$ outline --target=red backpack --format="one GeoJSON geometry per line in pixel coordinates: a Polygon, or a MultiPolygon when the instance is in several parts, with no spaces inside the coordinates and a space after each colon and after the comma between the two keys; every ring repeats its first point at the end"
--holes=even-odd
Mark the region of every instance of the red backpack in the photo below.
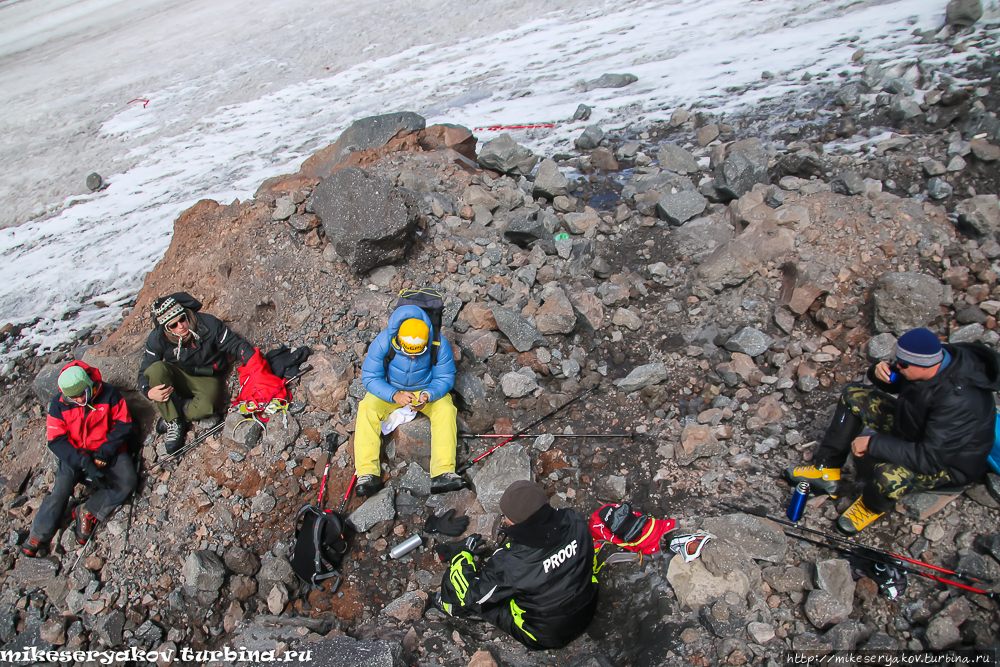
{"type": "Polygon", "coordinates": [[[589,526],[597,550],[599,543],[610,542],[624,549],[648,555],[660,551],[660,540],[664,534],[675,529],[676,521],[672,519],[657,519],[633,510],[628,503],[618,504],[610,503],[604,505],[592,514],[589,526]]]}

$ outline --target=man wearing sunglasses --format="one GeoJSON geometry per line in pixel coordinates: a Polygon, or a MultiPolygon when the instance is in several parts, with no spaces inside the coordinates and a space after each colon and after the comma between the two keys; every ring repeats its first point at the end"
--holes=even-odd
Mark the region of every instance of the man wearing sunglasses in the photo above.
{"type": "Polygon", "coordinates": [[[39,549],[48,544],[55,534],[76,484],[85,481],[99,488],[88,501],[72,509],[76,539],[81,544],[86,544],[97,522],[102,521],[130,495],[137,482],[135,467],[127,451],[126,442],[132,432],[132,423],[124,399],[115,387],[103,382],[99,371],[78,360],[65,365],[58,378],[59,393],[51,402],[47,418],[47,444],[59,461],[54,483],[35,515],[28,538],[22,546],[22,552],[29,557],[37,557],[39,549]]]}
{"type": "Polygon", "coordinates": [[[227,364],[227,355],[234,355],[242,365],[253,356],[254,348],[214,316],[198,312],[202,305],[188,293],[180,292],[159,298],[153,303],[152,316],[157,326],[148,336],[145,352],[138,373],[138,387],[154,403],[161,417],[156,430],[166,434],[166,452],[172,454],[182,447],[189,422],[208,419],[217,424],[220,418],[215,414],[222,392],[227,364]]]}
{"type": "Polygon", "coordinates": [[[867,479],[862,495],[838,518],[838,528],[848,535],[856,534],[888,511],[905,493],[966,484],[979,478],[986,471],[986,460],[994,442],[997,411],[993,395],[1000,387],[1000,355],[980,343],[942,345],[935,334],[923,327],[904,333],[897,342],[895,363],[880,362],[869,368],[867,375],[872,384],[851,383],[844,389],[830,425],[814,456],[815,465],[787,468],[786,475],[792,483],[808,482],[813,490],[837,496],[842,467],[850,453],[854,455],[858,473],[867,479]]]}
{"type": "Polygon", "coordinates": [[[381,422],[397,409],[406,406],[425,414],[431,421],[431,493],[442,493],[459,490],[464,486],[464,481],[455,471],[457,440],[457,412],[449,394],[454,384],[456,369],[450,344],[442,337],[435,343],[430,318],[419,306],[404,305],[397,308],[390,317],[388,325],[371,344],[362,366],[362,379],[368,393],[359,404],[354,441],[358,496],[370,496],[383,488],[380,463],[381,435],[381,422]],[[432,354],[432,346],[437,347],[437,352],[432,354]]]}

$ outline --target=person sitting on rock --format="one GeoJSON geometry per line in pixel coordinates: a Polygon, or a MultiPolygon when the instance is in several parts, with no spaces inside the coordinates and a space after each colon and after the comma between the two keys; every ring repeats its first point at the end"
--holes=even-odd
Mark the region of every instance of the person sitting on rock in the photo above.
{"type": "Polygon", "coordinates": [[[814,456],[814,465],[788,468],[784,473],[792,483],[808,482],[813,490],[837,497],[842,468],[850,452],[855,455],[859,473],[868,480],[861,496],[839,517],[838,528],[847,534],[856,534],[888,511],[900,497],[910,492],[967,484],[986,472],[986,461],[994,442],[997,411],[992,393],[1000,389],[1000,355],[979,343],[942,345],[936,335],[922,327],[903,334],[898,341],[893,365],[883,361],[870,367],[867,374],[873,385],[850,383],[843,390],[831,423],[814,456]],[[875,433],[862,435],[866,426],[875,433]]]}
{"type": "Polygon", "coordinates": [[[434,604],[447,614],[458,617],[478,617],[496,626],[530,649],[557,649],[565,646],[584,632],[594,616],[598,599],[598,583],[593,571],[593,538],[587,523],[574,509],[554,510],[541,486],[531,481],[522,480],[513,483],[505,491],[499,503],[503,518],[500,548],[476,570],[473,557],[486,549],[479,535],[472,535],[464,541],[438,545],[435,549],[450,567],[443,577],[440,591],[433,596],[434,604]]]}
{"type": "Polygon", "coordinates": [[[179,292],[158,299],[153,303],[152,316],[158,326],[149,334],[143,358],[138,371],[138,384],[143,394],[153,401],[161,417],[156,431],[166,434],[166,452],[172,454],[182,447],[189,421],[208,420],[201,425],[210,428],[220,421],[215,409],[222,394],[228,354],[232,354],[242,365],[254,355],[254,348],[214,316],[198,312],[202,305],[187,293],[179,292]]]}
{"type": "Polygon", "coordinates": [[[465,482],[455,471],[457,440],[457,412],[449,393],[454,384],[456,369],[450,344],[441,336],[436,354],[431,352],[433,336],[431,320],[421,308],[413,305],[404,305],[397,308],[390,317],[388,325],[371,343],[362,368],[362,379],[367,393],[358,406],[354,444],[357,479],[356,492],[358,496],[370,496],[383,488],[380,464],[381,422],[397,409],[406,405],[425,414],[431,422],[431,493],[445,493],[463,488],[465,482]]]}
{"type": "Polygon", "coordinates": [[[127,451],[127,441],[132,431],[132,422],[123,397],[115,387],[103,382],[99,371],[78,360],[65,365],[58,378],[59,393],[52,399],[47,418],[47,445],[59,460],[54,484],[42,502],[32,523],[28,538],[22,546],[24,555],[35,557],[41,547],[48,544],[56,532],[76,484],[87,479],[99,488],[84,505],[75,507],[72,511],[76,538],[80,544],[86,544],[97,522],[105,520],[133,491],[137,482],[135,466],[127,451]]]}

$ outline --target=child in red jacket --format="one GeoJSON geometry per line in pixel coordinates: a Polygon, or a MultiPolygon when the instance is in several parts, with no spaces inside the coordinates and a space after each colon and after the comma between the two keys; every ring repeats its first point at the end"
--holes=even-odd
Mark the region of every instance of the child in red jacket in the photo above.
{"type": "Polygon", "coordinates": [[[102,521],[130,495],[137,483],[136,471],[126,447],[126,441],[132,430],[132,423],[124,399],[115,387],[102,382],[99,370],[75,360],[63,368],[58,379],[59,393],[51,402],[47,419],[47,433],[48,447],[59,459],[55,482],[39,508],[22,551],[28,556],[35,557],[41,546],[49,544],[56,531],[77,482],[88,481],[99,488],[84,506],[75,507],[72,512],[77,540],[85,545],[98,521],[102,521]]]}

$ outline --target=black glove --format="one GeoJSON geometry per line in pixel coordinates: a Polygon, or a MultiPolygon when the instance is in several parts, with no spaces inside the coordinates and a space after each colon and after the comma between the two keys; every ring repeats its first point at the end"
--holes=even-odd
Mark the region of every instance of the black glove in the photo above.
{"type": "Polygon", "coordinates": [[[431,516],[427,519],[423,531],[429,533],[439,533],[449,536],[456,537],[462,534],[468,526],[469,522],[469,518],[464,515],[454,519],[456,509],[450,509],[441,516],[431,516]]]}
{"type": "Polygon", "coordinates": [[[469,552],[474,556],[480,556],[486,553],[487,549],[485,542],[479,533],[471,535],[464,540],[448,543],[438,544],[435,548],[440,558],[446,562],[450,562],[459,554],[463,552],[469,552]]]}
{"type": "Polygon", "coordinates": [[[106,480],[104,470],[96,465],[96,463],[92,460],[88,460],[85,467],[85,473],[90,483],[97,487],[105,490],[110,489],[110,486],[106,480]]]}

